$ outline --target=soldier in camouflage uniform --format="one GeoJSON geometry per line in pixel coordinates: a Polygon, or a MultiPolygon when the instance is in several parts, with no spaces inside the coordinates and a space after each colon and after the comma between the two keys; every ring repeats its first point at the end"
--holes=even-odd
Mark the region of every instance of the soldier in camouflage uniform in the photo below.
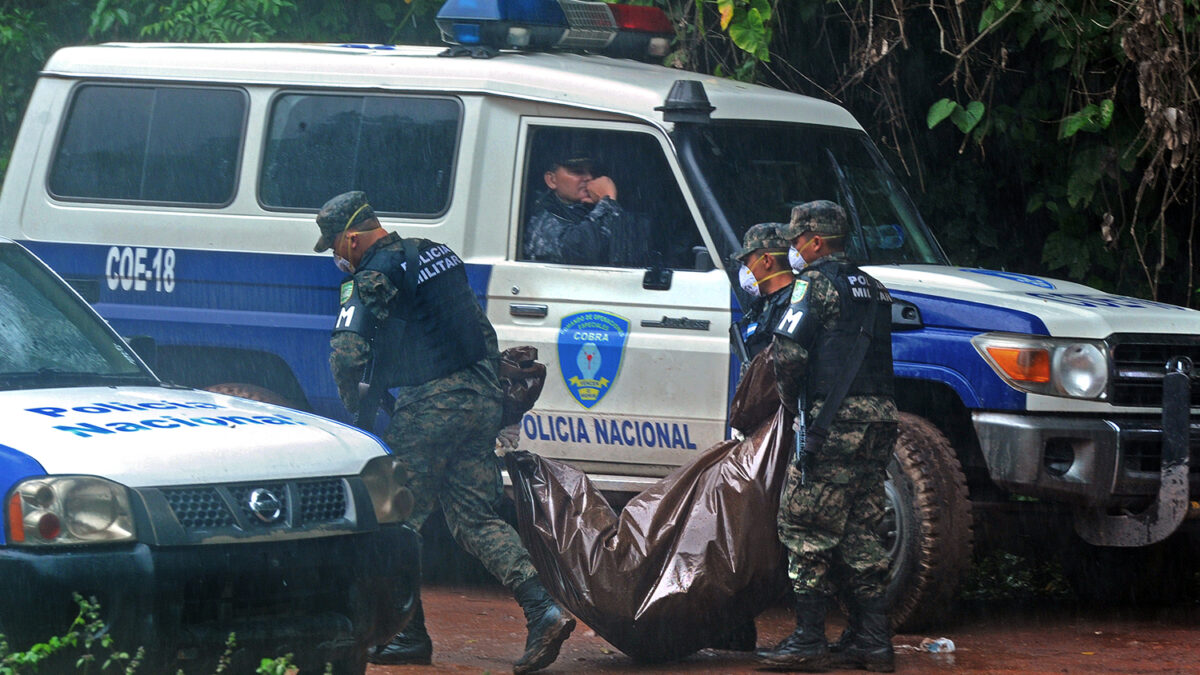
{"type": "Polygon", "coordinates": [[[744,271],[740,272],[743,288],[757,299],[738,323],[748,355],[751,359],[771,344],[773,327],[789,304],[790,292],[794,277],[788,261],[787,250],[791,245],[779,230],[786,225],[780,223],[759,223],[748,229],[744,235],[742,249],[734,254],[733,258],[742,264],[744,271]]]}
{"type": "Polygon", "coordinates": [[[898,413],[893,400],[890,330],[890,298],[884,286],[849,262],[843,249],[848,223],[840,206],[825,200],[798,205],[784,234],[808,264],[793,285],[790,306],[776,326],[773,347],[778,385],[783,402],[794,411],[801,399],[806,402],[808,427],[807,453],[788,467],[778,519],[779,537],[788,551],[788,570],[796,595],[797,630],[777,646],[757,652],[761,662],[774,669],[820,671],[830,668],[859,668],[887,672],[894,670],[894,654],[884,598],[889,559],[878,531],[885,509],[884,474],[897,436],[898,413]],[[828,600],[840,590],[850,609],[848,630],[836,644],[826,645],[824,623],[828,600]],[[825,401],[843,394],[839,407],[820,417],[825,401]],[[856,373],[847,370],[855,361],[861,363],[856,373]]]}
{"type": "MultiPolygon", "coordinates": [[[[377,386],[396,390],[391,419],[383,438],[398,459],[396,474],[412,493],[416,502],[409,523],[417,530],[438,504],[455,539],[514,593],[527,618],[528,636],[525,651],[513,668],[516,673],[532,672],[551,664],[576,623],[546,592],[516,532],[495,513],[494,506],[502,497],[502,483],[493,449],[500,426],[502,393],[497,374],[499,357],[496,335],[470,289],[462,260],[445,245],[422,239],[403,239],[382,229],[362,191],[341,194],[327,202],[316,217],[321,236],[314,249],[319,252],[332,248],[337,266],[353,276],[342,286],[342,306],[331,340],[330,366],[344,405],[363,423],[374,419],[377,386]],[[372,388],[364,402],[358,386],[369,366],[372,388]]],[[[386,644],[372,648],[367,659],[380,664],[431,663],[432,646],[420,604],[406,629],[386,644]]]]}
{"type": "Polygon", "coordinates": [[[596,166],[591,158],[567,156],[555,160],[543,176],[549,190],[538,199],[525,229],[524,252],[526,260],[586,265],[610,265],[614,233],[621,231],[621,221],[628,216],[617,201],[617,188],[610,177],[593,175],[596,166]]]}

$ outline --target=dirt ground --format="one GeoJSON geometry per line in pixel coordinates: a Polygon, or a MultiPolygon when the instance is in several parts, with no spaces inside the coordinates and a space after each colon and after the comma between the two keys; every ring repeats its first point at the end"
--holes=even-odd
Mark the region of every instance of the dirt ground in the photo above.
{"type": "MultiPolygon", "coordinates": [[[[1080,609],[1072,606],[1043,603],[1036,607],[1014,607],[1004,604],[981,605],[964,609],[950,627],[929,635],[898,634],[895,638],[898,673],[1082,673],[1200,673],[1200,605],[1151,610],[1080,609]],[[955,641],[956,652],[938,656],[919,650],[922,638],[943,636],[955,641]]],[[[524,620],[516,603],[499,586],[434,586],[423,591],[428,628],[434,640],[433,666],[370,666],[368,675],[390,675],[432,673],[506,673],[522,650],[525,635],[524,620]]],[[[559,658],[545,673],[756,673],[750,654],[705,650],[676,663],[650,666],[634,662],[581,624],[564,646],[559,658]]],[[[759,645],[771,644],[783,638],[794,626],[789,609],[780,606],[758,617],[759,645]]],[[[831,638],[844,626],[841,617],[833,615],[828,625],[831,638]]]]}

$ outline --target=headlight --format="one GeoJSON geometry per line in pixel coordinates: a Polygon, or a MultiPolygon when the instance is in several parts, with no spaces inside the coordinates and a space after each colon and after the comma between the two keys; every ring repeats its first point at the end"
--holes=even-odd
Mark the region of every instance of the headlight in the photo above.
{"type": "Polygon", "coordinates": [[[1062,339],[998,333],[988,333],[977,336],[971,340],[977,350],[995,371],[1008,383],[1017,389],[1031,393],[1087,399],[1105,399],[1108,375],[1108,349],[1104,341],[1062,339]]]}
{"type": "Polygon", "coordinates": [[[381,523],[405,522],[412,513],[414,502],[413,494],[398,481],[395,473],[398,469],[393,456],[385,455],[371,459],[360,473],[370,496],[377,520],[381,523]]]}
{"type": "Polygon", "coordinates": [[[50,476],[24,480],[13,489],[7,502],[7,539],[10,544],[33,546],[62,545],[131,541],[136,539],[128,492],[124,486],[102,478],[87,476],[50,476]]]}

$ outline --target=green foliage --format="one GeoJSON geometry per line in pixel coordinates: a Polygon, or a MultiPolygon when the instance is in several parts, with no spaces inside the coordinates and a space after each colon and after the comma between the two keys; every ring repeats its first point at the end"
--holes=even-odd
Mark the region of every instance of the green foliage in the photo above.
{"type": "Polygon", "coordinates": [[[93,672],[93,668],[100,659],[99,672],[123,671],[127,675],[133,675],[139,666],[145,651],[140,647],[132,658],[127,652],[118,651],[113,648],[113,638],[107,633],[105,625],[100,616],[100,606],[96,598],[85,598],[76,593],[72,596],[79,608],[78,614],[66,632],[61,636],[54,636],[21,652],[11,652],[8,644],[0,634],[0,675],[21,675],[27,673],[37,673],[41,667],[49,663],[62,664],[73,658],[75,671],[83,673],[93,672]]]}
{"type": "Polygon", "coordinates": [[[1065,578],[1060,563],[1028,558],[1009,552],[995,551],[974,562],[960,591],[962,599],[988,601],[1005,600],[1065,599],[1071,596],[1070,587],[1065,578]]]}
{"type": "Polygon", "coordinates": [[[264,658],[256,670],[256,675],[288,675],[295,671],[296,667],[292,662],[293,655],[289,653],[281,657],[277,657],[272,659],[264,658]]]}
{"type": "MultiPolygon", "coordinates": [[[[116,650],[107,626],[100,615],[100,603],[94,598],[85,598],[77,593],[72,595],[79,608],[79,613],[63,636],[54,636],[21,652],[11,652],[3,634],[0,634],[0,675],[28,675],[44,672],[63,672],[67,663],[74,663],[74,672],[85,674],[94,672],[119,673],[135,675],[145,655],[145,649],[140,646],[132,657],[126,652],[116,650]],[[53,664],[54,671],[40,669],[53,664]],[[98,671],[94,670],[99,661],[98,671]]],[[[297,672],[292,653],[273,658],[263,658],[255,671],[255,675],[292,675],[297,672]]],[[[237,647],[236,634],[231,632],[227,637],[222,655],[218,659],[213,675],[221,675],[230,672],[233,655],[237,647]]],[[[332,664],[326,663],[325,670],[327,674],[332,672],[332,664]]],[[[185,675],[181,669],[176,675],[185,675]]]]}
{"type": "Polygon", "coordinates": [[[970,133],[979,123],[983,117],[985,110],[984,104],[980,101],[971,101],[965,107],[949,99],[943,98],[932,105],[927,114],[927,126],[931,129],[947,118],[964,134],[970,133]]]}

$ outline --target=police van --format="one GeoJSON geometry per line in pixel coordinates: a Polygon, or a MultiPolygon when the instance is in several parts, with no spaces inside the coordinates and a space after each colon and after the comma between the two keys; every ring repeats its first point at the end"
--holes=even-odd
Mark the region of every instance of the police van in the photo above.
{"type": "Polygon", "coordinates": [[[150,336],[157,346],[157,369],[165,380],[217,391],[247,393],[344,420],[326,358],[342,277],[328,256],[313,255],[314,213],[333,194],[363,189],[387,229],[446,243],[466,261],[472,286],[504,345],[534,344],[551,372],[538,404],[520,423],[521,447],[580,466],[614,495],[635,492],[730,433],[725,414],[740,369],[727,335],[747,301],[729,258],[748,226],[786,219],[793,205],[816,199],[836,200],[850,215],[849,253],[892,290],[895,375],[904,431],[890,473],[893,613],[913,625],[937,616],[971,560],[973,511],[1057,505],[1089,543],[1139,547],[1169,536],[1186,514],[1200,479],[1185,467],[1199,427],[1196,393],[1170,396],[1182,410],[1165,430],[1162,410],[1168,371],[1192,384],[1200,375],[1200,312],[1035,276],[953,266],[864,130],[846,110],[827,101],[646,63],[630,56],[662,55],[671,27],[657,10],[574,0],[450,2],[437,19],[451,48],[345,44],[109,44],[61,49],[50,58],[37,81],[0,195],[0,233],[19,240],[49,262],[122,333],[150,336]],[[617,185],[624,218],[607,257],[592,265],[533,260],[525,233],[554,160],[583,155],[617,185]]]}
{"type": "MultiPolygon", "coordinates": [[[[341,423],[291,409],[162,383],[96,313],[54,273],[12,241],[0,239],[0,484],[4,513],[0,537],[0,632],[9,649],[23,651],[67,632],[80,611],[73,597],[93,598],[115,651],[145,650],[141,666],[151,672],[210,672],[232,632],[237,642],[229,667],[247,673],[262,659],[290,654],[308,672],[332,664],[334,673],[364,673],[367,647],[388,639],[404,622],[420,582],[418,534],[403,524],[412,496],[393,482],[390,452],[377,438],[341,423]]],[[[76,655],[42,664],[43,672],[72,672],[76,655]]]]}

